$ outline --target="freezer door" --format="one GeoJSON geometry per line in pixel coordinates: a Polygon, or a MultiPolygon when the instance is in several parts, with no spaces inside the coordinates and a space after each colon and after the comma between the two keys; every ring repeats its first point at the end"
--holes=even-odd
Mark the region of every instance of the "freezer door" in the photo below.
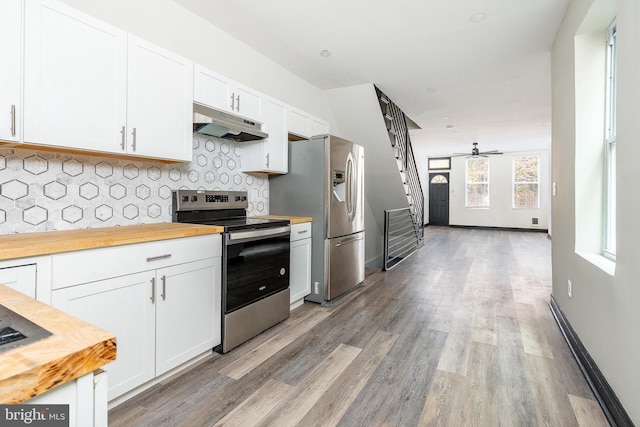
{"type": "Polygon", "coordinates": [[[331,239],[325,240],[329,261],[328,282],[325,288],[324,300],[330,300],[339,296],[364,281],[365,270],[364,261],[365,256],[364,232],[360,232],[352,235],[331,239]]]}
{"type": "Polygon", "coordinates": [[[328,144],[329,165],[328,208],[329,212],[327,237],[331,238],[350,234],[364,230],[364,212],[363,208],[364,196],[364,151],[363,147],[343,139],[331,136],[328,144]]]}

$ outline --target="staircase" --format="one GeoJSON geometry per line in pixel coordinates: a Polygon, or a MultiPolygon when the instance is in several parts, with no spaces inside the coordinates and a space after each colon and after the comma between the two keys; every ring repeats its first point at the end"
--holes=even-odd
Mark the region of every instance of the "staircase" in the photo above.
{"type": "Polygon", "coordinates": [[[409,255],[395,253],[395,248],[418,247],[418,243],[422,244],[423,198],[410,144],[407,146],[408,136],[405,116],[398,108],[394,114],[392,102],[388,112],[391,119],[385,119],[381,114],[380,97],[377,93],[377,88],[371,83],[331,89],[324,91],[335,119],[331,129],[334,134],[362,145],[365,151],[365,260],[367,267],[386,269],[387,263],[387,247],[392,256],[400,260],[409,255]],[[395,134],[393,147],[390,143],[390,132],[391,128],[395,134]],[[395,213],[398,209],[402,210],[403,214],[395,213]],[[414,244],[410,244],[409,239],[413,239],[414,244]],[[392,213],[389,218],[387,212],[392,213]]]}
{"type": "Polygon", "coordinates": [[[377,87],[375,88],[382,114],[396,161],[404,186],[413,225],[416,235],[418,245],[422,247],[424,236],[424,196],[414,156],[409,133],[405,114],[381,91],[377,87]]]}

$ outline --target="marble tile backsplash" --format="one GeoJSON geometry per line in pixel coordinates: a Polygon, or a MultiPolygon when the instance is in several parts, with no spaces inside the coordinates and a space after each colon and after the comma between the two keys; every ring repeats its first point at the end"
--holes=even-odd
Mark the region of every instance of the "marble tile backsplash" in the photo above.
{"type": "Polygon", "coordinates": [[[0,147],[0,234],[106,227],[171,221],[171,190],[176,189],[241,190],[247,191],[249,200],[248,215],[268,215],[269,199],[269,182],[266,174],[248,174],[241,172],[240,146],[232,142],[194,133],[192,162],[183,164],[169,164],[131,159],[111,159],[103,157],[62,154],[0,147]]]}

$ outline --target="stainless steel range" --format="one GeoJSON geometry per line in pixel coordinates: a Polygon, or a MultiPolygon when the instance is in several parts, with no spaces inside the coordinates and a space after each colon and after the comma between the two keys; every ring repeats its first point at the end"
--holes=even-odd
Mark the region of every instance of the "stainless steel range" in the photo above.
{"type": "Polygon", "coordinates": [[[172,204],[173,222],[214,225],[223,227],[222,292],[222,345],[215,350],[225,353],[281,321],[289,317],[289,295],[290,227],[288,221],[251,218],[247,218],[246,211],[248,204],[247,192],[235,191],[174,190],[172,204]]]}

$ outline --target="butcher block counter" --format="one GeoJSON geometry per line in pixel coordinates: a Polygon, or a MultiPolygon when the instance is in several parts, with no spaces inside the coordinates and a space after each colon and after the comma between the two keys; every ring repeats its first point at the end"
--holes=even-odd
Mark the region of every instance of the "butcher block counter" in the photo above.
{"type": "Polygon", "coordinates": [[[223,232],[223,228],[215,226],[177,223],[159,223],[153,224],[135,225],[89,229],[39,232],[4,235],[0,235],[0,261],[10,259],[82,250],[169,239],[219,233],[223,232]]]}
{"type": "Polygon", "coordinates": [[[271,219],[286,220],[290,222],[290,224],[297,224],[309,222],[312,222],[312,218],[310,217],[286,216],[284,215],[267,215],[263,216],[256,216],[255,218],[271,219]]]}
{"type": "Polygon", "coordinates": [[[45,392],[57,386],[76,379],[97,369],[116,359],[116,339],[114,335],[71,316],[0,284],[0,302],[4,306],[52,333],[52,335],[38,341],[0,353],[0,404],[19,403],[45,392]]]}

